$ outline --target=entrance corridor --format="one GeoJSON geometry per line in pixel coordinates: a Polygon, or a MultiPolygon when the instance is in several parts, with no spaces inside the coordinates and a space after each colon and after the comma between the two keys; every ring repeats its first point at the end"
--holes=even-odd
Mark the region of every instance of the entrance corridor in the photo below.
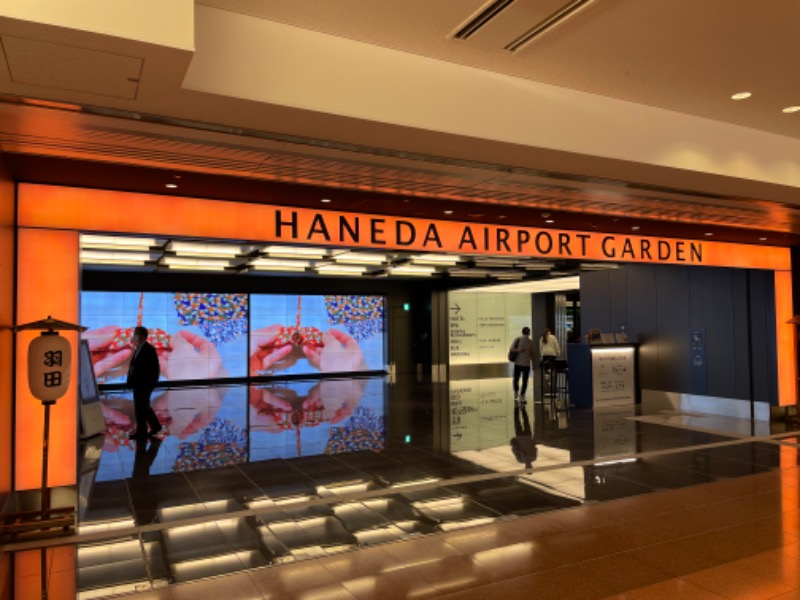
{"type": "MultiPolygon", "coordinates": [[[[485,381],[482,394],[465,398],[465,386],[367,378],[167,390],[152,400],[167,433],[139,447],[126,437],[130,399],[123,393],[107,393],[103,400],[106,432],[85,446],[79,490],[55,490],[53,504],[74,502],[81,518],[75,538],[17,542],[1,547],[4,598],[65,598],[128,597],[146,599],[223,598],[227,600],[272,598],[635,599],[800,598],[800,439],[797,433],[769,431],[769,425],[694,413],[618,409],[605,413],[576,409],[554,412],[549,403],[514,404],[509,381],[485,381]],[[533,437],[536,451],[520,439],[533,437]]],[[[34,494],[20,501],[35,503],[34,494]]]]}

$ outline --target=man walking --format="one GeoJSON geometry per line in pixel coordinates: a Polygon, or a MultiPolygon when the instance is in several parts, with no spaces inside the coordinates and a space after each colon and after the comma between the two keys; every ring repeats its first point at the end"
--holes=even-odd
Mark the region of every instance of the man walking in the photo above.
{"type": "Polygon", "coordinates": [[[155,348],[147,342],[148,330],[144,327],[138,326],[134,328],[133,340],[135,347],[130,363],[127,380],[127,386],[133,389],[133,393],[136,423],[136,431],[129,434],[129,438],[143,440],[148,437],[148,424],[150,428],[149,435],[154,437],[162,428],[155,413],[150,405],[150,398],[159,378],[160,369],[158,357],[155,348]]]}

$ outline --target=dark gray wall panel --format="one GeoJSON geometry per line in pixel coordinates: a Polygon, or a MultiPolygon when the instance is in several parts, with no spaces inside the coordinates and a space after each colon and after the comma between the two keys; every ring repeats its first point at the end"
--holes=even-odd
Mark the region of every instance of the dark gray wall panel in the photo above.
{"type": "Polygon", "coordinates": [[[626,278],[627,269],[623,268],[608,270],[609,278],[609,294],[610,298],[609,315],[609,327],[603,331],[616,332],[620,331],[620,325],[627,325],[627,310],[628,302],[626,278]]]}
{"type": "Polygon", "coordinates": [[[734,344],[736,351],[734,355],[734,371],[733,378],[735,382],[735,392],[732,397],[740,399],[751,399],[750,376],[750,354],[749,345],[750,327],[748,321],[748,304],[747,289],[749,276],[748,271],[733,269],[732,274],[732,302],[734,314],[733,330],[734,344]]]}
{"type": "Polygon", "coordinates": [[[774,274],[769,271],[750,271],[750,301],[752,352],[751,358],[754,396],[756,401],[777,403],[777,380],[776,365],[774,291],[774,274]]]}
{"type": "MultiPolygon", "coordinates": [[[[690,326],[691,330],[700,329],[705,330],[706,357],[705,386],[698,386],[698,381],[693,381],[692,393],[722,397],[734,397],[736,393],[735,379],[734,375],[736,347],[733,327],[734,323],[734,307],[732,301],[732,269],[703,269],[689,268],[689,288],[690,326]]],[[[701,368],[689,366],[700,372],[701,368]]]]}
{"type": "Polygon", "coordinates": [[[656,326],[656,294],[655,269],[649,265],[632,265],[625,268],[627,275],[627,323],[630,340],[639,343],[639,385],[645,389],[657,389],[658,383],[658,342],[656,326]]]}
{"type": "Polygon", "coordinates": [[[688,267],[662,266],[656,270],[656,291],[658,351],[658,389],[681,391],[688,391],[691,385],[689,364],[689,339],[690,325],[688,305],[689,299],[688,267]]]}
{"type": "Polygon", "coordinates": [[[582,333],[596,327],[608,332],[617,331],[621,323],[626,323],[631,340],[639,343],[639,383],[642,388],[747,400],[752,397],[759,402],[777,403],[777,363],[774,274],[770,271],[654,265],[628,265],[619,270],[581,274],[582,333]],[[705,331],[705,372],[692,367],[690,334],[697,329],[705,331]],[[625,294],[618,292],[624,284],[625,294]]]}
{"type": "Polygon", "coordinates": [[[585,335],[589,330],[597,328],[606,331],[611,331],[610,308],[609,280],[608,271],[580,273],[581,305],[581,338],[585,340],[585,335]]]}

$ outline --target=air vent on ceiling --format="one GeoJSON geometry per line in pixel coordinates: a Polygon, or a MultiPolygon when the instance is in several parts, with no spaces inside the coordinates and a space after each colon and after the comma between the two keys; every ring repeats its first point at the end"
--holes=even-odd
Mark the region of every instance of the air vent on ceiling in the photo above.
{"type": "Polygon", "coordinates": [[[516,0],[495,0],[458,30],[454,36],[457,39],[467,39],[493,19],[509,6],[516,0]]]}
{"type": "Polygon", "coordinates": [[[557,11],[521,35],[505,46],[506,50],[513,52],[518,50],[551,28],[560,23],[591,2],[593,0],[573,0],[557,11]]]}

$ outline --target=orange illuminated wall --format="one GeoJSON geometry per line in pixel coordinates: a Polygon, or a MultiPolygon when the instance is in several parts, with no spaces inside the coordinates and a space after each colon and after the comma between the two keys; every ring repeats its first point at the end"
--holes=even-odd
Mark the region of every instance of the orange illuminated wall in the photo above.
{"type": "Polygon", "coordinates": [[[3,507],[5,499],[12,486],[12,476],[13,370],[13,334],[8,328],[13,327],[15,250],[14,231],[14,188],[13,183],[6,173],[0,160],[0,511],[3,507]]]}
{"type": "MultiPolygon", "coordinates": [[[[18,229],[18,268],[17,323],[22,324],[50,317],[76,324],[79,318],[79,234],[75,231],[22,228],[18,229]]],[[[41,487],[43,424],[43,405],[31,395],[27,380],[27,349],[30,341],[40,333],[32,330],[17,333],[15,451],[15,489],[28,489],[41,487]]],[[[51,409],[51,420],[48,483],[51,487],[75,484],[77,463],[77,360],[73,360],[70,385],[66,394],[51,409]]],[[[75,359],[77,359],[78,336],[76,332],[62,332],[71,342],[75,359]]]]}
{"type": "MultiPolygon", "coordinates": [[[[796,403],[796,364],[793,327],[783,326],[792,316],[790,251],[785,248],[559,230],[504,226],[318,210],[172,196],[23,184],[18,187],[19,262],[18,293],[19,323],[51,316],[76,323],[78,316],[79,281],[78,234],[82,232],[224,239],[347,247],[560,258],[764,269],[775,271],[780,405],[796,403]]],[[[41,448],[42,410],[28,395],[24,352],[20,352],[17,359],[16,488],[38,487],[41,448]]],[[[51,470],[51,485],[75,482],[77,400],[73,385],[54,417],[53,455],[60,457],[51,470]]],[[[20,337],[18,348],[26,348],[30,336],[20,337]]]]}

